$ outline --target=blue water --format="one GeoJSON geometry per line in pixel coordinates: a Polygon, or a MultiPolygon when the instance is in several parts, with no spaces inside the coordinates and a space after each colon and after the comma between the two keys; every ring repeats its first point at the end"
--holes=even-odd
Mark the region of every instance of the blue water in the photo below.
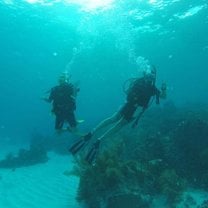
{"type": "Polygon", "coordinates": [[[137,76],[139,67],[136,61],[138,57],[143,57],[157,67],[157,81],[158,87],[164,80],[168,84],[168,100],[172,100],[178,105],[189,103],[206,103],[208,99],[208,83],[207,79],[208,73],[208,5],[207,0],[121,0],[112,1],[107,7],[101,6],[96,7],[96,2],[84,1],[87,5],[73,1],[38,0],[0,0],[0,90],[0,107],[1,111],[0,122],[0,137],[2,141],[8,141],[12,143],[29,141],[32,132],[38,132],[45,135],[50,135],[54,134],[53,119],[50,115],[50,106],[40,100],[44,93],[57,83],[58,76],[65,71],[69,71],[74,82],[79,81],[81,90],[77,98],[77,117],[86,121],[81,127],[82,131],[87,131],[102,119],[112,114],[124,101],[125,95],[122,90],[122,86],[126,79],[137,76]]]}
{"type": "Polygon", "coordinates": [[[38,99],[50,88],[57,83],[57,78],[60,73],[66,70],[70,71],[73,81],[80,81],[81,92],[78,97],[78,106],[77,113],[79,117],[86,120],[86,125],[92,126],[102,118],[116,110],[123,101],[122,83],[128,78],[135,75],[138,67],[135,60],[140,56],[144,57],[158,68],[158,84],[165,80],[169,87],[168,97],[176,103],[197,102],[206,102],[208,86],[207,80],[208,34],[208,6],[206,0],[194,1],[164,1],[160,0],[150,1],[115,1],[107,8],[101,7],[87,10],[84,4],[71,4],[66,1],[23,1],[3,0],[0,4],[0,38],[0,58],[1,64],[0,77],[1,99],[0,136],[5,137],[19,138],[28,136],[32,131],[36,130],[47,133],[51,132],[52,120],[49,116],[49,107],[38,99]],[[102,111],[99,110],[102,105],[102,111]]]}

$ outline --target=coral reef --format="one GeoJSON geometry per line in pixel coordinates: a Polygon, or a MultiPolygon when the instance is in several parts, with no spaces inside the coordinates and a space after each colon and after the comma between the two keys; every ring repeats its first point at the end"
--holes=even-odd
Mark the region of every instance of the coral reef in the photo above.
{"type": "Polygon", "coordinates": [[[167,155],[168,160],[173,167],[182,175],[188,179],[190,183],[195,183],[203,187],[207,187],[208,183],[207,177],[208,175],[208,122],[197,118],[192,119],[188,119],[183,121],[179,123],[177,127],[172,133],[172,138],[171,145],[169,148],[169,152],[167,155]]]}
{"type": "Polygon", "coordinates": [[[149,203],[139,195],[135,194],[119,194],[111,197],[109,197],[108,201],[107,199],[107,203],[106,208],[113,208],[117,207],[121,208],[125,208],[129,207],[134,208],[149,208],[149,203]]]}
{"type": "Polygon", "coordinates": [[[206,201],[203,201],[201,205],[196,208],[208,208],[208,200],[204,200],[206,201]]]}
{"type": "Polygon", "coordinates": [[[158,186],[161,191],[161,193],[165,194],[167,196],[168,204],[174,205],[175,203],[179,201],[182,194],[186,187],[186,181],[178,176],[175,171],[174,169],[165,169],[161,174],[159,178],[159,186],[158,186]]]}
{"type": "MultiPolygon", "coordinates": [[[[135,202],[135,206],[131,204],[131,207],[143,207],[145,208],[150,206],[151,202],[151,198],[148,198],[149,195],[165,194],[167,197],[167,203],[176,203],[186,186],[185,180],[179,177],[174,170],[168,170],[161,160],[142,161],[136,160],[121,160],[119,152],[115,148],[103,153],[98,159],[94,166],[90,166],[86,164],[82,165],[82,171],[79,171],[81,177],[80,180],[80,184],[78,194],[78,201],[84,201],[90,208],[94,207],[98,208],[101,207],[101,202],[107,203],[106,207],[121,207],[119,202],[123,201],[123,204],[129,204],[131,199],[135,202]]],[[[130,207],[128,206],[123,206],[124,207],[130,207]]]]}
{"type": "Polygon", "coordinates": [[[17,156],[15,156],[11,153],[8,154],[4,159],[0,161],[0,168],[7,168],[15,170],[17,168],[29,166],[34,165],[40,163],[44,163],[48,161],[47,153],[45,149],[41,146],[37,146],[31,145],[29,150],[23,149],[19,149],[17,156]]]}
{"type": "MultiPolygon", "coordinates": [[[[91,166],[83,162],[77,163],[76,169],[76,173],[80,178],[80,183],[78,193],[78,200],[85,203],[90,208],[98,208],[103,207],[107,208],[116,207],[151,207],[154,198],[159,195],[164,196],[166,200],[166,207],[176,207],[176,204],[181,200],[184,191],[188,186],[207,189],[208,185],[208,115],[206,108],[183,108],[177,109],[174,105],[170,104],[161,108],[151,109],[142,120],[138,129],[129,133],[129,129],[125,130],[115,139],[120,142],[115,142],[114,138],[110,141],[110,145],[102,145],[109,148],[103,150],[99,156],[95,165],[91,166]],[[132,201],[136,205],[129,206],[128,201],[132,201]]],[[[190,207],[190,200],[186,200],[185,204],[190,207]]],[[[200,207],[206,207],[207,203],[204,202],[200,207]]]]}

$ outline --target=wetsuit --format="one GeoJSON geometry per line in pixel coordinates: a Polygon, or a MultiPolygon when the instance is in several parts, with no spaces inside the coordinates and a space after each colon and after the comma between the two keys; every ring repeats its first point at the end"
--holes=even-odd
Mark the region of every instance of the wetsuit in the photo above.
{"type": "Polygon", "coordinates": [[[150,100],[152,96],[156,96],[156,103],[160,104],[159,103],[159,98],[160,92],[152,82],[148,82],[145,78],[139,78],[133,82],[129,90],[128,89],[127,100],[125,104],[122,108],[120,112],[120,113],[127,121],[131,121],[136,110],[138,106],[145,108],[147,108],[150,100]]]}
{"type": "Polygon", "coordinates": [[[53,106],[52,112],[56,115],[55,128],[56,129],[60,129],[62,128],[65,121],[67,121],[71,127],[76,127],[77,124],[76,121],[75,117],[74,112],[76,109],[76,104],[75,99],[73,96],[75,90],[73,85],[72,84],[64,83],[51,89],[50,95],[49,97],[49,101],[52,102],[53,106]]]}

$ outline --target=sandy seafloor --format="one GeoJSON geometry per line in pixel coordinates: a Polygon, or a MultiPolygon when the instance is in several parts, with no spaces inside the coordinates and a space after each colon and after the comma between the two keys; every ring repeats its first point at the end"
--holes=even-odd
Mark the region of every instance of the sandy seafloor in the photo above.
{"type": "MultiPolygon", "coordinates": [[[[52,152],[49,152],[48,155],[50,159],[47,163],[35,165],[30,167],[18,168],[16,170],[4,169],[0,169],[0,208],[23,208],[27,207],[34,208],[77,208],[81,206],[75,200],[79,180],[78,177],[72,176],[68,177],[64,175],[64,171],[68,171],[72,169],[73,165],[71,156],[61,156],[56,154],[52,152]]],[[[6,154],[11,151],[12,148],[8,147],[3,149],[0,153],[0,159],[3,159],[6,154]]]]}
{"type": "MultiPolygon", "coordinates": [[[[73,159],[70,155],[66,156],[58,155],[52,152],[48,153],[49,160],[47,163],[34,165],[29,167],[18,168],[14,170],[8,169],[0,169],[0,208],[23,208],[27,207],[34,208],[78,208],[82,207],[76,200],[76,196],[79,180],[79,178],[74,176],[65,176],[63,172],[72,170],[73,166],[73,159]]],[[[189,204],[189,208],[197,208],[204,200],[208,200],[208,193],[200,190],[195,190],[191,189],[184,193],[184,200],[188,196],[194,199],[195,203],[193,204],[189,204]]],[[[153,204],[152,208],[168,208],[163,201],[165,201],[163,196],[159,197],[155,197],[153,200],[153,204]]],[[[1,147],[0,155],[0,159],[2,159],[10,152],[17,152],[19,148],[10,146],[7,146],[4,148],[1,147]]],[[[176,208],[186,208],[185,203],[180,203],[176,208]]]]}

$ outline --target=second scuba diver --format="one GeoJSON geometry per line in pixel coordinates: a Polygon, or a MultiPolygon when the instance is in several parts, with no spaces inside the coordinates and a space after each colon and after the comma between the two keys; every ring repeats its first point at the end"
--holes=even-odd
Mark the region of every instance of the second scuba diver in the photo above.
{"type": "Polygon", "coordinates": [[[72,133],[80,136],[80,135],[77,129],[77,121],[75,117],[76,103],[76,96],[80,89],[71,83],[69,81],[69,75],[66,73],[62,73],[64,74],[61,74],[58,81],[59,83],[60,84],[52,88],[49,92],[49,97],[42,98],[47,102],[52,103],[52,113],[54,113],[56,117],[55,122],[55,128],[57,132],[61,132],[64,130],[68,130],[72,133]],[[64,123],[66,122],[70,125],[67,129],[63,129],[64,123]]]}
{"type": "Polygon", "coordinates": [[[101,122],[97,127],[83,137],[82,137],[70,147],[69,151],[74,155],[82,149],[97,132],[103,128],[107,127],[107,126],[112,124],[114,125],[110,128],[94,142],[91,148],[87,154],[85,160],[91,164],[95,160],[99,150],[100,142],[107,137],[111,136],[117,132],[123,127],[133,121],[132,127],[135,127],[138,123],[139,120],[145,111],[147,109],[151,99],[151,97],[156,97],[156,104],[159,104],[159,98],[166,98],[166,87],[164,83],[160,91],[155,85],[156,77],[156,70],[153,66],[152,69],[148,71],[144,71],[143,77],[134,79],[126,93],[127,93],[126,102],[120,110],[110,117],[101,122]],[[139,114],[135,115],[137,110],[140,106],[142,108],[139,114]]]}

